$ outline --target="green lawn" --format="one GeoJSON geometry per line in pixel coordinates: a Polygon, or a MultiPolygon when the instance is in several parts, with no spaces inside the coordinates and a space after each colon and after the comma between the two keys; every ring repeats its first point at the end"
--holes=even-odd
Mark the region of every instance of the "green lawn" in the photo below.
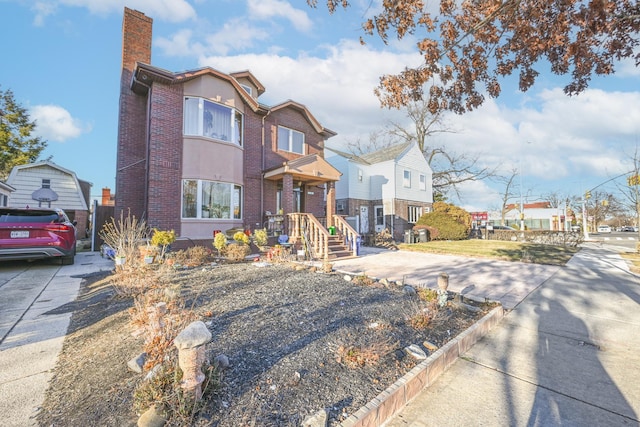
{"type": "Polygon", "coordinates": [[[580,248],[505,241],[491,240],[471,239],[459,241],[434,241],[426,243],[406,244],[399,244],[400,249],[414,251],[443,254],[494,258],[509,261],[525,261],[539,264],[558,265],[565,265],[580,248]]]}

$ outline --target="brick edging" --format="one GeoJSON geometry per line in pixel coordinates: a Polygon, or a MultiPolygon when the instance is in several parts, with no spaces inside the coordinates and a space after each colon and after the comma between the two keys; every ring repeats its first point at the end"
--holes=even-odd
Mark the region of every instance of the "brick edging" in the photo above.
{"type": "Polygon", "coordinates": [[[459,356],[468,350],[491,330],[504,316],[504,308],[499,305],[477,322],[436,351],[355,413],[341,423],[341,427],[376,427],[380,426],[403,408],[425,388],[429,386],[456,361],[459,356]]]}

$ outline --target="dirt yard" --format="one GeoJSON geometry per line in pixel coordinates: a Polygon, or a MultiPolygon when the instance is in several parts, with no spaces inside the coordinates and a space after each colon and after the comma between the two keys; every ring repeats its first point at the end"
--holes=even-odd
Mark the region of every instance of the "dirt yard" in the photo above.
{"type": "MultiPolygon", "coordinates": [[[[411,344],[423,345],[425,341],[441,346],[488,312],[493,307],[485,303],[479,313],[448,307],[426,313],[427,303],[396,284],[384,285],[366,280],[346,282],[341,274],[296,270],[291,264],[277,264],[261,267],[255,262],[179,269],[171,272],[163,280],[180,293],[185,303],[208,327],[213,337],[207,348],[210,361],[222,354],[228,357],[231,366],[222,372],[218,389],[206,395],[203,409],[189,418],[172,417],[167,425],[220,426],[298,426],[306,417],[324,409],[329,415],[329,425],[336,426],[411,369],[417,362],[403,350],[411,344]],[[430,323],[421,329],[418,314],[429,313],[430,323]]],[[[134,408],[134,393],[145,377],[128,369],[127,362],[142,351],[144,339],[131,335],[134,330],[129,312],[134,300],[115,294],[109,276],[103,274],[84,278],[80,297],[73,304],[74,312],[67,337],[38,420],[40,426],[135,426],[139,415],[134,408]]]]}

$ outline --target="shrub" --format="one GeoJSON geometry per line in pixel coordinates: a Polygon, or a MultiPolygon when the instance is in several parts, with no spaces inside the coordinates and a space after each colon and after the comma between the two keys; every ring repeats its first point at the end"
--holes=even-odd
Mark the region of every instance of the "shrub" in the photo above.
{"type": "Polygon", "coordinates": [[[144,220],[138,220],[135,216],[131,216],[129,212],[126,219],[121,211],[120,219],[116,221],[113,217],[103,227],[99,234],[106,244],[114,250],[116,256],[125,256],[127,264],[131,265],[137,257],[138,251],[138,246],[143,243],[148,235],[149,230],[144,220]]]}
{"type": "Polygon", "coordinates": [[[218,250],[218,254],[221,255],[223,254],[228,243],[227,244],[227,239],[225,234],[220,232],[220,233],[216,234],[215,238],[214,239],[213,246],[218,250]]]}
{"type": "Polygon", "coordinates": [[[248,245],[250,243],[250,239],[245,232],[239,231],[233,235],[234,242],[235,241],[240,244],[244,245],[248,245]]]}
{"type": "Polygon", "coordinates": [[[267,229],[255,229],[253,235],[254,243],[259,247],[263,247],[267,245],[268,241],[267,229]]]}
{"type": "Polygon", "coordinates": [[[160,258],[164,258],[164,256],[168,248],[176,239],[176,234],[174,230],[166,231],[161,231],[154,227],[153,234],[151,240],[151,245],[156,246],[160,248],[160,258]]]}
{"type": "Polygon", "coordinates": [[[203,246],[193,246],[185,250],[181,250],[173,253],[173,257],[174,263],[186,266],[198,266],[203,264],[209,261],[211,255],[211,251],[203,246]]]}
{"type": "Polygon", "coordinates": [[[416,225],[421,225],[430,227],[438,231],[430,236],[432,240],[460,240],[467,239],[468,237],[469,228],[465,225],[460,223],[453,217],[443,212],[432,212],[424,215],[417,221],[416,225]]]}
{"type": "Polygon", "coordinates": [[[250,255],[250,249],[248,245],[244,244],[233,244],[226,247],[226,254],[227,258],[233,261],[240,261],[244,260],[246,256],[250,255]]]}

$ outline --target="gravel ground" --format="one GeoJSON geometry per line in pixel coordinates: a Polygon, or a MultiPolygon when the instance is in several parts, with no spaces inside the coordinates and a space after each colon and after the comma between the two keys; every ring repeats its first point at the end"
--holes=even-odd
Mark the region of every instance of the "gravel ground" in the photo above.
{"type": "MultiPolygon", "coordinates": [[[[198,426],[299,426],[306,417],[324,409],[329,413],[329,426],[337,425],[415,366],[416,362],[402,350],[407,346],[427,341],[440,346],[468,327],[492,308],[484,304],[480,313],[450,308],[441,309],[427,329],[415,330],[406,320],[423,309],[427,304],[404,291],[401,286],[375,284],[363,285],[345,281],[342,275],[297,270],[289,264],[277,264],[264,267],[243,263],[192,268],[173,272],[167,280],[179,286],[188,307],[192,307],[209,328],[213,337],[207,348],[210,359],[224,353],[231,365],[223,373],[220,390],[207,398],[205,408],[189,423],[198,426]],[[352,360],[346,350],[352,347],[369,350],[359,354],[370,357],[352,360]]],[[[141,339],[132,337],[127,310],[132,304],[130,300],[117,297],[100,276],[85,278],[81,297],[75,304],[71,326],[38,421],[41,426],[123,426],[136,424],[137,416],[133,409],[133,391],[143,377],[128,370],[125,363],[141,351],[141,339]]],[[[174,421],[171,425],[184,425],[184,421],[174,421]]]]}

